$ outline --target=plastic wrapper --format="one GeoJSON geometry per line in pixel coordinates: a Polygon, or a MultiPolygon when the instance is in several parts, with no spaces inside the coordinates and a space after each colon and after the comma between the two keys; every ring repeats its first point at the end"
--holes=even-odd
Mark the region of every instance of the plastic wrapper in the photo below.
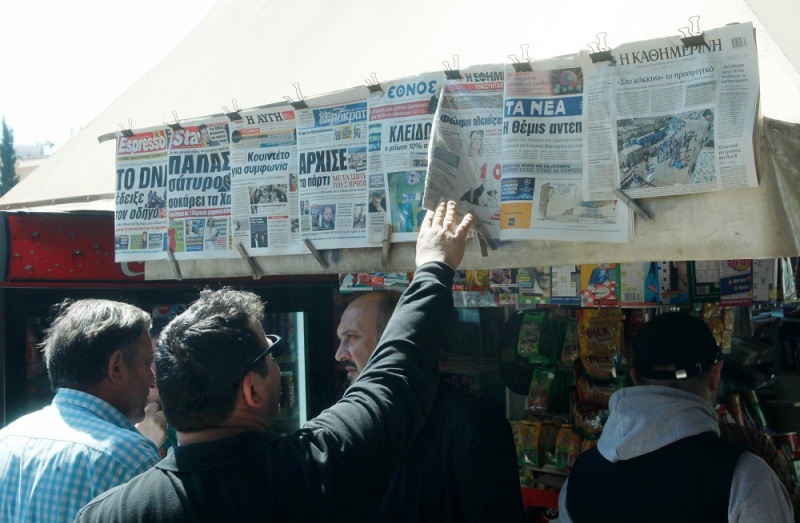
{"type": "Polygon", "coordinates": [[[609,414],[608,410],[604,409],[582,409],[578,406],[577,402],[573,402],[571,413],[571,420],[573,431],[584,439],[595,439],[599,438],[609,414]]]}
{"type": "Polygon", "coordinates": [[[578,332],[577,321],[569,318],[565,326],[565,332],[561,355],[562,365],[567,368],[571,368],[573,364],[580,356],[580,345],[578,332]]]}
{"type": "Polygon", "coordinates": [[[579,408],[584,409],[607,409],[610,398],[612,394],[623,387],[624,383],[622,378],[611,380],[599,380],[593,379],[584,373],[576,371],[576,389],[579,408]]]}
{"type": "Polygon", "coordinates": [[[529,359],[531,363],[542,365],[558,365],[561,357],[567,322],[565,318],[549,314],[547,311],[528,311],[524,315],[520,328],[518,342],[518,351],[519,355],[529,359]]]}
{"type": "Polygon", "coordinates": [[[556,380],[555,374],[554,370],[538,368],[533,371],[526,408],[533,413],[546,413],[551,411],[551,400],[553,393],[553,386],[556,380]]]}
{"type": "Polygon", "coordinates": [[[579,451],[580,438],[573,433],[571,425],[567,424],[561,424],[556,437],[555,450],[553,457],[552,465],[559,470],[568,470],[571,464],[570,459],[574,452],[574,441],[577,439],[579,451]]]}
{"type": "Polygon", "coordinates": [[[541,311],[526,312],[520,325],[517,351],[520,356],[527,358],[533,362],[538,359],[542,359],[539,356],[539,344],[542,332],[542,326],[547,312],[541,311]]]}
{"type": "Polygon", "coordinates": [[[548,362],[554,362],[557,364],[561,359],[562,352],[568,321],[566,318],[560,317],[549,313],[544,319],[541,330],[541,336],[539,346],[539,355],[548,362]]]}
{"type": "Polygon", "coordinates": [[[580,348],[580,358],[585,370],[591,377],[599,379],[611,379],[616,377],[616,366],[617,356],[620,350],[622,341],[624,316],[621,309],[604,309],[582,309],[579,316],[578,329],[580,348]]]}
{"type": "Polygon", "coordinates": [[[535,421],[515,421],[511,423],[517,454],[518,465],[523,466],[530,466],[537,467],[541,466],[539,459],[539,436],[541,428],[541,422],[535,421]]]}
{"type": "Polygon", "coordinates": [[[529,412],[534,415],[545,414],[555,415],[561,413],[566,413],[568,409],[567,395],[565,391],[566,374],[560,369],[555,367],[544,368],[538,367],[533,370],[526,407],[529,412]]]}
{"type": "Polygon", "coordinates": [[[723,307],[718,303],[704,303],[701,312],[701,317],[709,327],[714,337],[717,344],[724,353],[730,353],[732,346],[734,319],[734,309],[723,307]]]}

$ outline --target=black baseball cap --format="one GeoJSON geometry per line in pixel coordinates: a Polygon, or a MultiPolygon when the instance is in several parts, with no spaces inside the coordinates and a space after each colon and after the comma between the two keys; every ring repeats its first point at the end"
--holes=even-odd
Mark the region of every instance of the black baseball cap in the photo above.
{"type": "Polygon", "coordinates": [[[688,313],[676,312],[661,313],[641,328],[633,343],[634,359],[634,366],[640,375],[645,378],[659,380],[685,379],[704,373],[721,358],[722,354],[708,325],[701,319],[688,313]],[[674,367],[674,370],[654,369],[654,367],[674,367]]]}

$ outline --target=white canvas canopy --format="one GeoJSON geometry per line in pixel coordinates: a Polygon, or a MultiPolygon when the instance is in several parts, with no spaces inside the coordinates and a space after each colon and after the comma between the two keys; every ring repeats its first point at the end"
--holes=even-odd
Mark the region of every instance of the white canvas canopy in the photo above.
{"type": "MultiPolygon", "coordinates": [[[[528,265],[691,259],[772,258],[800,254],[800,189],[798,185],[800,102],[800,36],[788,25],[800,15],[800,4],[792,0],[685,0],[629,2],[610,0],[606,2],[505,0],[497,2],[422,0],[399,2],[355,0],[346,3],[306,0],[255,2],[247,0],[222,0],[173,51],[33,173],[0,200],[0,210],[59,211],[114,210],[114,141],[99,143],[97,138],[131,122],[136,129],[164,123],[222,113],[223,107],[244,109],[298,98],[295,82],[306,98],[364,84],[374,71],[379,81],[443,69],[443,61],[464,66],[511,61],[509,55],[523,56],[523,44],[531,60],[573,53],[597,40],[597,33],[606,33],[607,46],[675,34],[690,24],[689,17],[698,15],[701,30],[749,20],[756,27],[761,75],[761,135],[757,143],[761,186],[757,188],[646,200],[657,219],[636,222],[636,239],[628,244],[613,244],[540,241],[508,242],[485,256],[472,244],[463,264],[465,268],[520,267],[528,265]]],[[[388,266],[382,267],[380,249],[355,249],[339,253],[324,270],[311,255],[261,257],[255,261],[263,274],[336,272],[401,271],[413,269],[413,244],[394,244],[388,266]]],[[[243,260],[200,260],[180,263],[184,278],[239,276],[250,274],[243,260]]],[[[147,262],[146,275],[151,279],[175,277],[169,262],[147,262]]],[[[120,41],[120,59],[135,49],[135,34],[130,50],[120,41]]]]}

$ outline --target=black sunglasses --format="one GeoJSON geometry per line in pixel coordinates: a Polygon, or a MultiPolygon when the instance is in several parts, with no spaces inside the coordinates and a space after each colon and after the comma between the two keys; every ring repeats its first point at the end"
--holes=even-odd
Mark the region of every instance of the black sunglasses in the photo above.
{"type": "Polygon", "coordinates": [[[261,359],[270,353],[273,357],[280,357],[283,353],[283,348],[282,337],[274,334],[269,334],[265,337],[271,342],[270,346],[265,349],[256,357],[252,361],[248,366],[248,368],[253,366],[261,359]]]}

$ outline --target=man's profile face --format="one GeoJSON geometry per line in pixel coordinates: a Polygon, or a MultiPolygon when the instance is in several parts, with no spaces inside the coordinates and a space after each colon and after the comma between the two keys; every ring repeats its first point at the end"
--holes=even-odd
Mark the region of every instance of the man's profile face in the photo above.
{"type": "Polygon", "coordinates": [[[153,342],[149,332],[143,331],[134,343],[132,348],[134,356],[131,361],[124,360],[127,368],[126,381],[127,394],[120,401],[119,405],[115,405],[126,417],[134,423],[141,421],[144,417],[144,409],[148,402],[151,386],[155,386],[155,378],[153,370],[153,342]]]}
{"type": "Polygon", "coordinates": [[[360,298],[350,304],[342,315],[337,331],[340,342],[334,358],[345,366],[347,377],[350,382],[354,381],[363,369],[376,347],[379,340],[377,329],[376,309],[369,299],[360,298]]]}

